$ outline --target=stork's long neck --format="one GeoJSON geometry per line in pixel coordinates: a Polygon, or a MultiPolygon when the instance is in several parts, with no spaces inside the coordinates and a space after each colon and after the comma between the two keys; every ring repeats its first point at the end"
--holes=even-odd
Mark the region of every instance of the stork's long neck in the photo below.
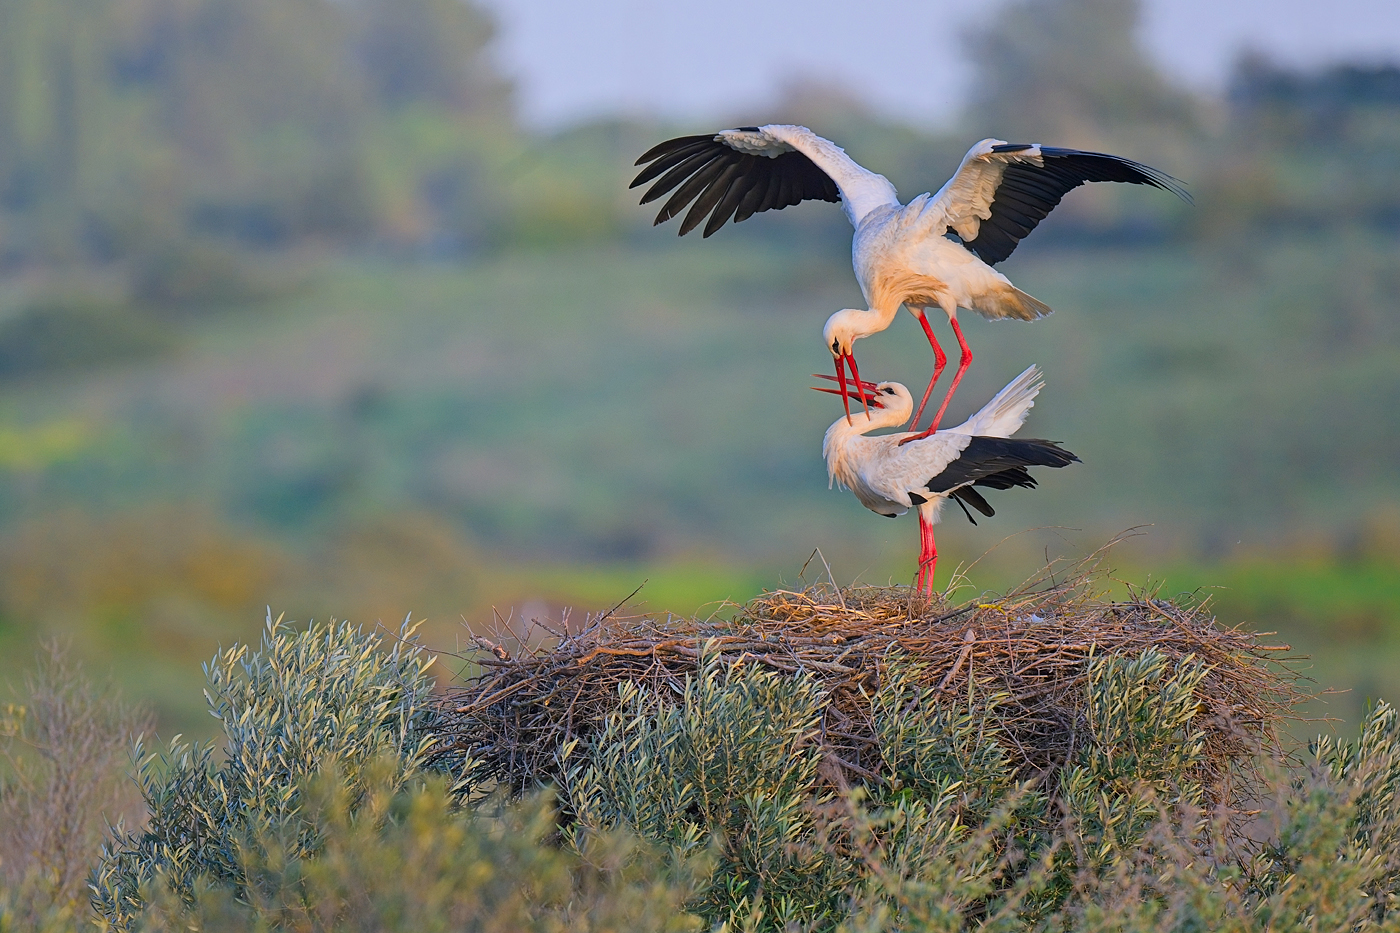
{"type": "Polygon", "coordinates": [[[881,332],[889,327],[898,313],[901,303],[897,301],[891,302],[885,301],[862,312],[858,322],[864,329],[862,336],[881,332]]]}
{"type": "Polygon", "coordinates": [[[898,312],[899,302],[866,309],[846,309],[835,314],[830,318],[823,334],[830,341],[831,336],[839,333],[846,335],[850,342],[882,331],[890,326],[898,312]]]}
{"type": "Polygon", "coordinates": [[[829,486],[832,481],[839,481],[843,486],[850,487],[854,467],[853,458],[854,448],[859,438],[869,432],[883,428],[902,426],[912,414],[910,410],[873,408],[867,413],[863,411],[852,413],[849,425],[845,417],[840,418],[828,428],[823,440],[823,455],[828,466],[829,486]]]}

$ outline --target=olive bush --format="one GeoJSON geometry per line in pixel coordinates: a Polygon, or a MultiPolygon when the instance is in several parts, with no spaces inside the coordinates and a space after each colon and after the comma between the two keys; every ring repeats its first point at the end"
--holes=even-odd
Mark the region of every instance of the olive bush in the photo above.
{"type": "Polygon", "coordinates": [[[397,789],[421,774],[434,739],[422,728],[430,715],[430,657],[412,640],[410,627],[389,642],[348,623],[313,624],[298,632],[269,614],[259,651],[240,644],[220,652],[205,667],[208,710],[221,724],[224,741],[189,744],[176,736],[165,749],[148,755],[138,742],[138,780],[150,817],[140,832],[117,831],[93,874],[94,907],[107,922],[123,928],[142,907],[145,888],[155,880],[190,899],[198,881],[242,886],[247,847],[274,837],[288,858],[302,858],[321,846],[319,824],[305,818],[303,797],[307,781],[329,768],[341,774],[352,803],[364,795],[366,767],[382,759],[396,763],[388,782],[397,789]]]}
{"type": "Polygon", "coordinates": [[[1200,773],[1208,749],[1193,720],[1206,667],[1190,656],[1173,662],[1151,649],[1136,657],[1098,656],[1086,670],[1083,720],[1072,757],[1043,775],[1017,774],[1005,750],[1007,697],[970,683],[964,696],[945,696],[927,686],[916,659],[893,655],[869,707],[888,778],[835,794],[820,774],[822,751],[816,739],[822,696],[815,678],[709,659],[674,700],[629,683],[619,687],[621,703],[591,740],[567,745],[566,798],[576,841],[595,831],[630,830],[680,858],[708,851],[715,857],[709,883],[688,905],[714,925],[748,930],[1118,930],[1279,929],[1329,918],[1319,929],[1400,929],[1394,894],[1399,870],[1400,727],[1390,706],[1373,709],[1357,743],[1318,742],[1303,769],[1279,770],[1263,790],[1275,797],[1251,830],[1268,842],[1241,840],[1239,824],[1209,813],[1200,773]]]}

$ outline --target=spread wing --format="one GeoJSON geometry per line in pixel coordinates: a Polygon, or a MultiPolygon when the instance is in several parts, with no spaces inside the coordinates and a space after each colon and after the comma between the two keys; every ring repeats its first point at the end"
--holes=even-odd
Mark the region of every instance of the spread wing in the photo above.
{"type": "Polygon", "coordinates": [[[938,218],[961,238],[966,247],[991,266],[1009,257],[1020,241],[1038,225],[1070,190],[1088,182],[1118,182],[1147,185],[1168,191],[1188,202],[1192,200],[1180,181],[1152,167],[1116,155],[1029,144],[1010,144],[987,138],[972,147],[951,179],[941,188],[921,214],[925,217],[938,218]]]}
{"type": "Polygon", "coordinates": [[[671,219],[691,205],[679,229],[680,236],[689,232],[708,216],[702,236],[709,237],[732,217],[737,224],[758,212],[792,206],[804,200],[840,201],[838,184],[804,153],[757,127],[745,127],[712,135],[678,137],[659,144],[642,155],[635,164],[651,163],[629,184],[631,189],[655,180],[639,202],[645,205],[674,191],[656,216],[655,225],[671,219]]]}

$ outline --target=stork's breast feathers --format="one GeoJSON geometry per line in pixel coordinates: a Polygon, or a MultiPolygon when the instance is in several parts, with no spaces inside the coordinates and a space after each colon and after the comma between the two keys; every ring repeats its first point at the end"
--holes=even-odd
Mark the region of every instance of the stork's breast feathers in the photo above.
{"type": "Polygon", "coordinates": [[[877,271],[869,287],[869,299],[871,307],[878,310],[897,307],[902,303],[911,308],[936,307],[948,292],[948,285],[942,280],[930,275],[915,272],[905,267],[893,266],[877,271]]]}

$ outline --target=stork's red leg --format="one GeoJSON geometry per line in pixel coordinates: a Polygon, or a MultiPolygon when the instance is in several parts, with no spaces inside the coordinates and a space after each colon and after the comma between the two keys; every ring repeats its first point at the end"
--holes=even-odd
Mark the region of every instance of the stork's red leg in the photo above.
{"type": "Polygon", "coordinates": [[[924,587],[925,565],[928,552],[928,536],[926,528],[926,520],[921,510],[918,516],[920,543],[920,548],[917,566],[916,589],[922,592],[924,587]]]}
{"type": "Polygon", "coordinates": [[[930,594],[932,593],[935,576],[938,555],[934,532],[934,526],[930,520],[928,533],[929,535],[929,568],[927,582],[930,594]]]}
{"type": "Polygon", "coordinates": [[[921,507],[919,512],[920,546],[919,568],[917,582],[918,589],[924,595],[931,595],[933,588],[933,579],[936,568],[937,553],[932,524],[921,507]]]}
{"type": "Polygon", "coordinates": [[[971,362],[973,357],[956,317],[950,317],[949,322],[955,333],[960,347],[960,362],[943,402],[934,418],[932,425],[927,433],[931,434],[937,429],[952,397],[971,362]]]}
{"type": "Polygon", "coordinates": [[[909,431],[915,431],[921,418],[934,386],[940,377],[946,365],[947,359],[945,354],[936,338],[924,312],[920,311],[916,316],[923,329],[935,355],[935,366],[933,375],[916,410],[913,420],[909,426],[909,431]]]}
{"type": "Polygon", "coordinates": [[[959,367],[953,379],[942,403],[929,428],[921,434],[912,436],[900,441],[900,445],[912,440],[922,439],[935,433],[953,395],[972,360],[972,355],[959,325],[955,317],[950,317],[949,320],[959,343],[961,354],[959,367]]]}

